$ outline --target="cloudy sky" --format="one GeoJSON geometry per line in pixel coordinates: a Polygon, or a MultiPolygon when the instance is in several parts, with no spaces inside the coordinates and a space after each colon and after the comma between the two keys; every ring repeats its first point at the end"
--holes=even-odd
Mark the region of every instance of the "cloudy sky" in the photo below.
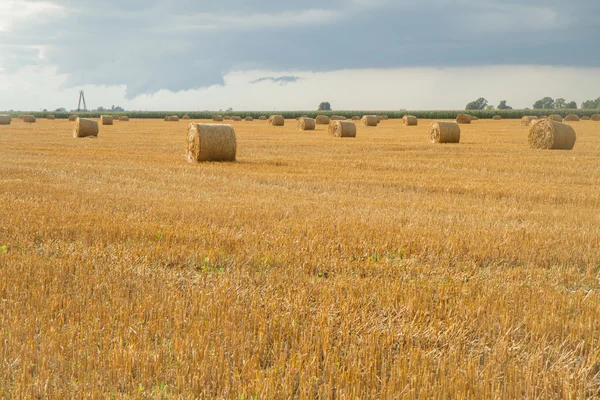
{"type": "Polygon", "coordinates": [[[314,109],[322,101],[329,101],[335,109],[458,109],[478,97],[486,97],[493,105],[504,99],[515,108],[529,107],[542,96],[562,97],[579,102],[600,97],[600,53],[597,41],[600,35],[600,0],[355,0],[224,0],[216,1],[198,0],[0,0],[0,109],[32,110],[76,107],[80,88],[85,90],[88,107],[120,105],[128,109],[153,110],[202,110],[206,109],[265,110],[314,109]]]}

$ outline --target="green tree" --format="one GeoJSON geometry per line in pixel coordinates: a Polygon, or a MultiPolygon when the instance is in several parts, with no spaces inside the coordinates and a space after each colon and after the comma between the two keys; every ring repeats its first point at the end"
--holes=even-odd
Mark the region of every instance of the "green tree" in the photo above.
{"type": "Polygon", "coordinates": [[[509,107],[506,103],[508,102],[506,100],[502,100],[498,106],[497,107],[498,110],[508,110],[513,109],[510,105],[509,107]]]}
{"type": "Polygon", "coordinates": [[[557,109],[562,109],[566,108],[566,104],[567,104],[566,100],[563,98],[557,98],[554,103],[554,108],[557,109]]]}
{"type": "Polygon", "coordinates": [[[596,100],[592,100],[584,101],[581,106],[582,109],[595,109],[599,108],[600,102],[600,98],[596,100]]]}
{"type": "Polygon", "coordinates": [[[489,110],[494,110],[494,106],[492,105],[487,105],[485,108],[485,110],[491,111],[489,110]]]}
{"type": "Polygon", "coordinates": [[[331,111],[331,106],[329,102],[321,102],[318,108],[319,111],[331,111]]]}
{"type": "Polygon", "coordinates": [[[577,109],[578,107],[577,108],[577,103],[574,101],[572,101],[568,103],[565,106],[565,108],[570,109],[577,109]]]}
{"type": "Polygon", "coordinates": [[[555,100],[550,97],[545,97],[535,102],[533,106],[534,109],[553,109],[554,107],[554,101],[555,100]]]}
{"type": "Polygon", "coordinates": [[[484,98],[482,97],[478,99],[467,104],[468,105],[464,108],[467,110],[484,110],[488,104],[488,101],[484,98]]]}

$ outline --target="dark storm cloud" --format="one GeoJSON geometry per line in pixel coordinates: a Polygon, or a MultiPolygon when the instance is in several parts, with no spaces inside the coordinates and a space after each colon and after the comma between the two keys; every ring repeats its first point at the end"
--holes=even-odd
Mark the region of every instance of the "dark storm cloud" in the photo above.
{"type": "Polygon", "coordinates": [[[58,72],[68,74],[68,85],[97,84],[125,84],[129,98],[163,89],[175,91],[224,84],[223,76],[233,70],[264,70],[323,71],[354,68],[431,67],[507,64],[535,64],[569,66],[600,66],[600,52],[594,51],[600,31],[600,2],[588,0],[566,2],[549,0],[511,1],[460,0],[388,1],[384,0],[284,1],[259,1],[226,0],[218,2],[183,0],[146,2],[111,0],[96,4],[68,1],[35,1],[27,3],[61,6],[32,23],[13,24],[8,30],[0,31],[0,65],[6,70],[42,62],[57,66],[58,72]],[[21,49],[8,54],[2,44],[21,49]],[[40,57],[33,57],[31,51],[42,48],[40,57]]]}

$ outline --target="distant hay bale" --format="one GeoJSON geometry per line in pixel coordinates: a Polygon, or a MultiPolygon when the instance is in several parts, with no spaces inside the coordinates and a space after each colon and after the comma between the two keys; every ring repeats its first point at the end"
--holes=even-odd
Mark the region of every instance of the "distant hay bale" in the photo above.
{"type": "Polygon", "coordinates": [[[380,121],[383,120],[389,120],[389,117],[386,115],[380,115],[382,116],[378,116],[380,117],[380,121]]]}
{"type": "Polygon", "coordinates": [[[352,122],[346,121],[334,120],[330,122],[328,130],[331,135],[335,137],[356,137],[356,125],[352,122]]]}
{"type": "Polygon", "coordinates": [[[77,120],[78,116],[76,115],[70,115],[68,119],[68,120],[72,122],[77,120]]]}
{"type": "Polygon", "coordinates": [[[562,123],[549,119],[543,119],[531,126],[529,133],[529,143],[531,148],[538,149],[559,149],[570,150],[573,148],[576,141],[576,134],[574,130],[570,125],[562,123]]]}
{"type": "Polygon", "coordinates": [[[529,126],[531,121],[533,120],[540,119],[536,116],[523,116],[521,120],[521,126],[529,126]]]}
{"type": "Polygon", "coordinates": [[[35,123],[36,121],[36,117],[32,115],[24,115],[23,118],[23,122],[30,123],[35,123]]]}
{"type": "Polygon", "coordinates": [[[580,120],[585,121],[589,121],[591,118],[588,116],[584,116],[580,118],[582,119],[580,120]]]}
{"type": "Polygon", "coordinates": [[[300,118],[298,121],[298,130],[300,131],[315,130],[316,126],[316,122],[315,119],[314,119],[306,117],[304,118],[300,118]]]}
{"type": "Polygon", "coordinates": [[[470,124],[471,122],[471,116],[467,114],[459,114],[456,119],[456,123],[461,124],[470,124]]]}
{"type": "Polygon", "coordinates": [[[493,118],[493,120],[502,120],[502,117],[499,115],[494,115],[493,118]]]}
{"type": "Polygon", "coordinates": [[[0,125],[8,125],[11,123],[12,119],[10,115],[8,115],[2,114],[4,115],[0,115],[0,125]]]}
{"type": "Polygon", "coordinates": [[[260,115],[258,119],[262,121],[267,120],[267,117],[263,115],[260,115]]]}
{"type": "Polygon", "coordinates": [[[102,115],[100,118],[101,125],[113,125],[113,117],[108,115],[102,115]]]}
{"type": "Polygon", "coordinates": [[[367,126],[377,126],[379,122],[378,116],[374,115],[366,115],[362,117],[361,121],[362,125],[367,126]]]}
{"type": "Polygon", "coordinates": [[[224,115],[223,120],[232,120],[232,116],[225,116],[224,115]]]}
{"type": "Polygon", "coordinates": [[[212,118],[213,121],[216,122],[220,122],[224,121],[224,117],[221,115],[214,115],[212,118]]]}
{"type": "Polygon", "coordinates": [[[469,116],[471,119],[471,121],[477,121],[479,118],[478,117],[473,115],[469,115],[469,116]]]}
{"type": "Polygon", "coordinates": [[[189,115],[188,114],[184,114],[182,117],[182,120],[189,120],[191,119],[189,115]]]}
{"type": "Polygon", "coordinates": [[[272,126],[284,126],[285,120],[283,116],[281,115],[271,115],[269,119],[269,124],[272,126]]]}
{"type": "Polygon", "coordinates": [[[247,116],[245,119],[245,121],[252,122],[254,120],[252,116],[247,116]]]}
{"type": "Polygon", "coordinates": [[[89,119],[77,118],[75,122],[75,126],[73,132],[73,138],[90,137],[98,137],[99,127],[97,122],[89,119]]]}
{"type": "Polygon", "coordinates": [[[562,122],[563,120],[562,116],[561,116],[557,114],[551,114],[553,115],[549,115],[548,118],[553,120],[557,122],[562,122]]]}
{"type": "Polygon", "coordinates": [[[418,120],[416,116],[405,115],[402,119],[404,127],[405,126],[417,126],[418,124],[418,120]]]}
{"type": "Polygon", "coordinates": [[[382,121],[382,119],[383,121],[382,116],[377,115],[376,118],[377,116],[377,121],[378,123],[382,121]]]}
{"type": "Polygon", "coordinates": [[[242,119],[241,116],[232,116],[231,119],[233,121],[239,122],[243,120],[242,119]]]}
{"type": "Polygon", "coordinates": [[[176,115],[174,115],[170,117],[170,120],[173,122],[177,122],[179,121],[179,117],[176,115]]]}
{"type": "Polygon", "coordinates": [[[573,114],[570,114],[565,117],[565,121],[576,122],[576,121],[580,121],[580,119],[577,115],[573,114]]]}
{"type": "Polygon", "coordinates": [[[56,119],[55,115],[48,115],[47,114],[46,119],[50,120],[54,120],[56,119]]]}
{"type": "Polygon", "coordinates": [[[353,116],[351,119],[351,120],[356,121],[358,120],[359,122],[361,118],[360,116],[353,116]]]}
{"type": "Polygon", "coordinates": [[[317,125],[318,124],[321,125],[325,125],[330,123],[330,118],[324,115],[318,115],[315,120],[317,125]]]}
{"type": "Polygon", "coordinates": [[[460,128],[458,123],[452,122],[434,122],[430,127],[429,136],[431,143],[460,143],[460,128]]]}
{"type": "Polygon", "coordinates": [[[600,121],[600,114],[595,114],[591,116],[591,121],[600,121]]]}
{"type": "Polygon", "coordinates": [[[237,148],[235,131],[231,125],[225,124],[197,124],[191,123],[188,128],[187,141],[187,158],[189,162],[216,161],[235,161],[237,148]]]}
{"type": "Polygon", "coordinates": [[[343,116],[333,115],[330,117],[330,121],[342,121],[347,119],[347,118],[343,116]]]}
{"type": "Polygon", "coordinates": [[[125,122],[129,121],[129,117],[127,116],[120,116],[119,119],[119,121],[123,121],[125,122]]]}

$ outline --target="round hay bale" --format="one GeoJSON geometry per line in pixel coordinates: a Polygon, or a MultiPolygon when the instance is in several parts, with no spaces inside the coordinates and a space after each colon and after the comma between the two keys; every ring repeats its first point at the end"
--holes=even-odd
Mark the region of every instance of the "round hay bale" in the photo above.
{"type": "Polygon", "coordinates": [[[4,115],[0,115],[0,125],[8,125],[10,124],[12,119],[10,115],[8,115],[2,114],[4,115]]]}
{"type": "Polygon", "coordinates": [[[182,120],[189,120],[192,118],[187,114],[185,114],[182,116],[182,120]]]}
{"type": "Polygon", "coordinates": [[[559,149],[570,150],[573,148],[576,141],[576,134],[574,130],[570,125],[562,123],[549,119],[543,119],[532,125],[529,132],[529,143],[531,148],[538,149],[559,149]]]}
{"type": "Polygon", "coordinates": [[[562,122],[563,120],[562,116],[561,116],[557,114],[551,114],[553,115],[549,115],[548,118],[553,120],[557,122],[562,122]]]}
{"type": "Polygon", "coordinates": [[[243,120],[242,119],[241,116],[232,116],[231,119],[233,121],[239,122],[243,120]]]}
{"type": "Polygon", "coordinates": [[[521,126],[529,126],[531,121],[533,120],[540,119],[536,116],[523,116],[521,120],[521,126]]]}
{"type": "Polygon", "coordinates": [[[461,124],[470,124],[471,122],[471,116],[467,114],[459,114],[456,119],[456,123],[461,124]]]}
{"type": "Polygon", "coordinates": [[[101,124],[104,125],[113,125],[113,117],[108,115],[102,115],[100,119],[101,124]]]}
{"type": "Polygon", "coordinates": [[[247,116],[245,119],[245,121],[252,122],[254,120],[252,116],[247,116]]]}
{"type": "Polygon", "coordinates": [[[36,121],[36,117],[32,115],[24,115],[23,118],[23,122],[30,123],[35,123],[36,121]]]}
{"type": "Polygon", "coordinates": [[[179,117],[176,115],[174,115],[170,117],[170,121],[174,122],[178,122],[179,121],[179,117]]]}
{"type": "Polygon", "coordinates": [[[600,121],[600,114],[595,114],[591,116],[591,120],[594,121],[600,121]]]}
{"type": "Polygon", "coordinates": [[[309,118],[308,115],[303,115],[296,118],[297,122],[298,121],[303,118],[309,118]]]}
{"type": "Polygon", "coordinates": [[[324,115],[318,115],[315,120],[317,125],[318,124],[321,125],[325,125],[330,123],[330,118],[324,115]]]}
{"type": "Polygon", "coordinates": [[[544,119],[531,119],[529,123],[529,127],[533,126],[537,123],[543,120],[544,119]]]}
{"type": "Polygon", "coordinates": [[[73,122],[77,120],[78,116],[76,115],[70,115],[68,119],[69,121],[73,122]]]}
{"type": "Polygon", "coordinates": [[[367,126],[377,126],[379,122],[379,117],[375,115],[366,115],[362,117],[361,121],[362,125],[367,126]]]}
{"type": "Polygon", "coordinates": [[[125,122],[129,121],[129,117],[127,116],[120,116],[119,119],[119,121],[123,121],[125,122]]]}
{"type": "Polygon", "coordinates": [[[471,121],[477,121],[479,118],[478,117],[473,115],[469,115],[469,116],[471,119],[471,121]]]}
{"type": "Polygon", "coordinates": [[[298,121],[298,130],[300,131],[315,130],[316,126],[316,122],[315,119],[314,119],[306,117],[304,118],[300,118],[298,121]]]}
{"type": "Polygon", "coordinates": [[[216,161],[235,161],[237,148],[235,131],[231,125],[223,124],[198,124],[190,123],[187,136],[187,158],[189,162],[216,161]]]}
{"type": "Polygon", "coordinates": [[[353,121],[360,121],[361,117],[359,116],[354,116],[350,119],[353,121]]]}
{"type": "Polygon", "coordinates": [[[343,116],[333,115],[330,117],[330,121],[342,121],[347,119],[347,118],[343,116]]]}
{"type": "Polygon", "coordinates": [[[494,115],[492,119],[495,120],[502,120],[502,117],[499,115],[494,115]]]}
{"type": "Polygon", "coordinates": [[[585,121],[589,121],[591,118],[588,116],[584,116],[580,118],[582,119],[580,120],[585,121]]]}
{"type": "Polygon", "coordinates": [[[335,120],[330,122],[328,130],[331,135],[335,137],[356,137],[356,126],[353,122],[345,121],[335,120]]]}
{"type": "Polygon", "coordinates": [[[97,137],[99,132],[99,127],[97,122],[89,119],[77,118],[75,122],[75,126],[73,132],[73,138],[90,137],[97,137]]]}
{"type": "Polygon", "coordinates": [[[405,115],[402,119],[404,127],[405,126],[416,126],[418,125],[418,121],[417,117],[413,116],[405,115]]]}
{"type": "Polygon", "coordinates": [[[389,117],[386,115],[381,115],[380,117],[380,121],[383,120],[389,120],[389,117]]]}
{"type": "Polygon", "coordinates": [[[212,118],[213,121],[216,122],[220,122],[224,121],[224,117],[221,115],[214,115],[212,118]]]}
{"type": "Polygon", "coordinates": [[[47,114],[46,119],[50,120],[54,120],[56,119],[55,115],[48,115],[47,114]]]}
{"type": "Polygon", "coordinates": [[[577,115],[573,114],[570,114],[566,116],[564,120],[567,121],[573,122],[580,121],[580,119],[577,115]]]}
{"type": "Polygon", "coordinates": [[[460,128],[458,123],[452,122],[434,122],[430,127],[429,136],[431,143],[460,143],[460,128]]]}
{"type": "Polygon", "coordinates": [[[269,124],[272,126],[284,126],[285,120],[283,116],[281,115],[271,115],[269,119],[269,124]]]}
{"type": "Polygon", "coordinates": [[[262,121],[267,120],[267,117],[263,115],[260,115],[258,119],[262,121]]]}
{"type": "Polygon", "coordinates": [[[225,116],[224,115],[223,120],[232,120],[232,116],[225,116]]]}

